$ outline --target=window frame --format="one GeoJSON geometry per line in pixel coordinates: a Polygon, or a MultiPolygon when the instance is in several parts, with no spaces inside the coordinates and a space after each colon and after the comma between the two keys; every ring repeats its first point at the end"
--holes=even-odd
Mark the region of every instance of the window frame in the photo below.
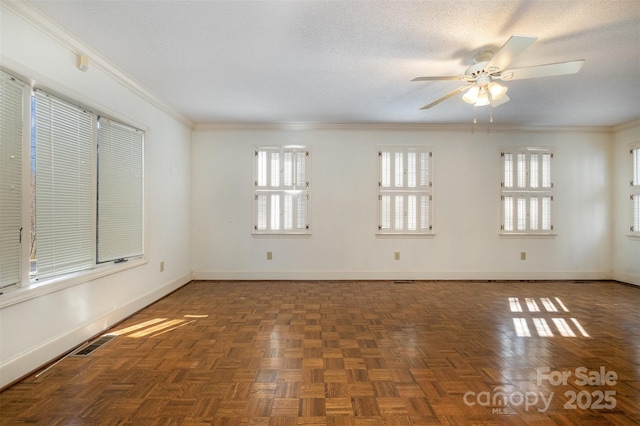
{"type": "Polygon", "coordinates": [[[433,178],[433,147],[426,145],[380,145],[376,147],[377,169],[377,198],[376,235],[382,237],[390,236],[405,237],[434,237],[433,178]],[[415,153],[415,164],[411,167],[409,163],[409,153],[415,153]],[[403,211],[399,220],[398,209],[403,211]],[[402,170],[398,170],[398,165],[402,166],[402,170]]]}
{"type": "MultiPolygon", "coordinates": [[[[0,192],[2,199],[0,205],[3,209],[9,207],[12,212],[9,222],[5,213],[3,220],[0,237],[3,247],[0,254],[5,261],[10,260],[9,275],[5,269],[0,275],[0,292],[20,284],[24,275],[23,259],[25,246],[22,242],[25,235],[24,230],[24,204],[25,180],[25,131],[27,119],[27,84],[8,73],[0,70],[2,80],[3,90],[14,91],[5,95],[15,101],[2,106],[4,112],[8,113],[11,117],[4,117],[10,125],[10,131],[3,136],[10,138],[10,146],[3,145],[1,162],[8,168],[0,170],[5,178],[0,180],[1,185],[0,192]],[[11,185],[9,192],[4,186],[8,181],[11,185]],[[7,243],[13,247],[6,251],[7,243]],[[18,194],[12,194],[17,186],[18,194]],[[12,197],[14,202],[5,203],[12,197]],[[14,239],[13,243],[3,238],[14,239]],[[7,162],[6,154],[11,161],[7,162]],[[11,254],[13,250],[17,251],[11,254]]],[[[3,130],[8,130],[3,125],[3,130]]]]}
{"type": "Polygon", "coordinates": [[[554,212],[555,191],[554,186],[554,149],[549,147],[528,147],[518,146],[501,148],[499,154],[500,173],[499,184],[499,224],[498,229],[500,236],[523,237],[555,237],[554,212]],[[511,162],[511,169],[507,170],[507,161],[511,162]],[[507,199],[513,200],[510,209],[507,199]]]}
{"type": "MultiPolygon", "coordinates": [[[[23,76],[21,77],[8,69],[2,68],[3,72],[24,85],[23,102],[22,183],[22,242],[20,250],[20,278],[17,283],[0,289],[0,308],[8,306],[83,283],[142,265],[148,263],[147,255],[148,251],[148,218],[145,213],[148,203],[147,197],[146,150],[148,130],[143,126],[112,111],[106,114],[93,107],[87,102],[72,98],[23,76]],[[82,108],[93,114],[93,120],[96,124],[98,117],[103,117],[140,130],[145,136],[142,142],[143,155],[141,160],[142,176],[142,229],[143,251],[142,255],[127,258],[125,261],[101,263],[94,261],[90,268],[37,279],[31,276],[30,243],[30,233],[33,207],[31,194],[32,176],[32,141],[33,135],[34,93],[37,90],[44,92],[60,100],[82,108]]],[[[97,166],[92,169],[91,183],[95,196],[97,187],[97,166]]],[[[98,153],[97,141],[94,130],[92,153],[92,160],[95,164],[98,153]]],[[[97,197],[93,198],[94,237],[97,232],[96,225],[97,197]]],[[[92,245],[95,253],[98,240],[94,238],[92,245]]]]}
{"type": "Polygon", "coordinates": [[[252,235],[257,236],[307,236],[311,234],[311,151],[308,145],[257,145],[252,147],[253,188],[252,193],[252,235]],[[277,161],[278,171],[273,173],[274,161],[277,161]],[[304,160],[304,165],[300,169],[300,160],[304,160]],[[284,161],[290,161],[290,166],[285,166],[284,161]],[[290,154],[290,160],[284,159],[290,154]],[[274,213],[278,216],[276,221],[274,213]],[[278,204],[272,204],[276,200],[278,204]]]}
{"type": "Polygon", "coordinates": [[[636,239],[640,239],[640,142],[637,142],[630,144],[629,151],[631,159],[630,164],[631,168],[630,179],[629,197],[630,203],[630,216],[629,237],[636,239]]]}

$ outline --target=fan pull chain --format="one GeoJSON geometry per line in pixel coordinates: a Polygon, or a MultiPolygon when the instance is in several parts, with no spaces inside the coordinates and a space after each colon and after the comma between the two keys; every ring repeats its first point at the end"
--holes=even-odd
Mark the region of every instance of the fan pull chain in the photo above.
{"type": "Polygon", "coordinates": [[[474,104],[473,108],[474,114],[473,119],[473,123],[475,124],[477,123],[476,114],[476,107],[474,104]]]}
{"type": "Polygon", "coordinates": [[[491,104],[490,107],[490,123],[493,123],[493,108],[491,104]]]}

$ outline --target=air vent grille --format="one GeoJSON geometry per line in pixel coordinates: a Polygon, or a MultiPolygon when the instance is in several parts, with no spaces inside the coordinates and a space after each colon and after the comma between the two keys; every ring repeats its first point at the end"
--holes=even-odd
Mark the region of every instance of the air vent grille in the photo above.
{"type": "Polygon", "coordinates": [[[115,335],[104,335],[99,338],[88,345],[82,347],[71,355],[75,356],[87,356],[117,336],[115,335]]]}

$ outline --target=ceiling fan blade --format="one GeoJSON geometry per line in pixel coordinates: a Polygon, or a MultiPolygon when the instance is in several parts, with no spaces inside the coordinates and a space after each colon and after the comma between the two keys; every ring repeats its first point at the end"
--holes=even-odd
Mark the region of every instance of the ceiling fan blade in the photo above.
{"type": "Polygon", "coordinates": [[[519,54],[535,42],[538,38],[537,36],[519,35],[515,35],[510,37],[504,45],[494,55],[484,68],[488,71],[493,72],[505,69],[514,59],[519,54]]]}
{"type": "Polygon", "coordinates": [[[465,76],[428,76],[426,77],[417,77],[411,80],[412,81],[426,81],[445,80],[461,80],[465,78],[465,76]]]}
{"type": "Polygon", "coordinates": [[[437,99],[429,104],[424,106],[425,107],[420,108],[421,110],[425,110],[430,108],[456,95],[473,86],[471,83],[470,85],[468,85],[462,86],[437,99]]]}
{"type": "Polygon", "coordinates": [[[507,70],[500,75],[500,79],[506,81],[526,79],[561,75],[574,74],[580,71],[585,61],[583,60],[576,60],[578,61],[573,61],[527,67],[507,70]]]}

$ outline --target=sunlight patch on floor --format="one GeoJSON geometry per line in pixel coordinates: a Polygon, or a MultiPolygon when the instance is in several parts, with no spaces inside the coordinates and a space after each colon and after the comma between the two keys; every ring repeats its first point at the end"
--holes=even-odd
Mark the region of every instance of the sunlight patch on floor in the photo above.
{"type": "Polygon", "coordinates": [[[183,316],[187,319],[177,319],[157,318],[121,329],[112,331],[105,335],[124,336],[135,338],[148,337],[155,337],[184,326],[194,323],[199,319],[208,317],[208,315],[187,314],[183,316]],[[185,320],[192,319],[189,321],[185,320]]]}
{"type": "Polygon", "coordinates": [[[546,297],[539,298],[539,303],[533,298],[524,298],[524,304],[521,303],[520,298],[516,297],[509,297],[508,301],[510,312],[524,313],[529,312],[537,316],[528,318],[524,317],[513,318],[515,332],[518,337],[531,337],[532,333],[536,333],[538,337],[553,337],[559,335],[563,337],[591,337],[576,318],[563,318],[562,314],[570,312],[566,305],[562,301],[559,297],[550,298],[546,297]],[[547,313],[553,313],[552,318],[539,316],[547,313]],[[554,334],[554,328],[558,332],[554,334]]]}

